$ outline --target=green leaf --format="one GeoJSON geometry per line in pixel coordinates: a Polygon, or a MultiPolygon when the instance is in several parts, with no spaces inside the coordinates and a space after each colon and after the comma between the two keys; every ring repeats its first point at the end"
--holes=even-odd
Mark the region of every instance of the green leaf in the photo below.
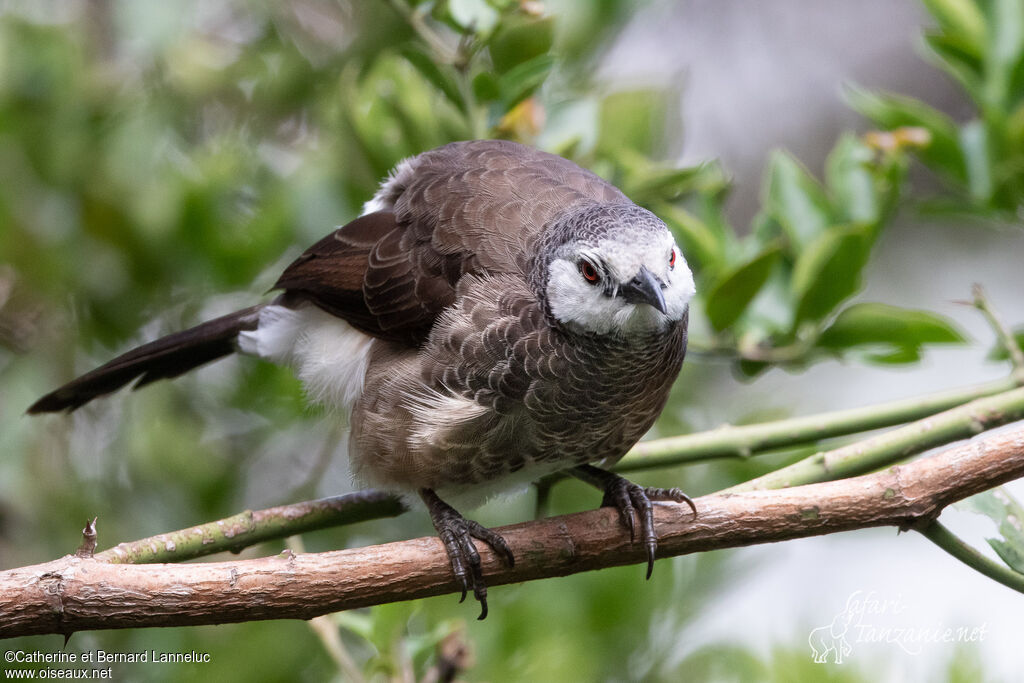
{"type": "Polygon", "coordinates": [[[494,68],[497,73],[504,73],[517,65],[550,52],[554,37],[554,17],[535,18],[516,15],[503,22],[489,42],[488,46],[494,68]]]}
{"type": "Polygon", "coordinates": [[[1001,538],[987,538],[989,543],[1004,562],[1013,570],[1024,574],[1024,530],[1021,525],[1024,521],[1024,508],[1005,488],[1000,487],[971,497],[955,504],[958,508],[984,515],[993,520],[997,526],[1001,538]]]}
{"type": "Polygon", "coordinates": [[[776,219],[764,210],[760,210],[751,220],[750,232],[754,239],[760,244],[765,245],[783,238],[785,233],[782,227],[776,219]]]}
{"type": "Polygon", "coordinates": [[[987,204],[992,198],[994,191],[992,172],[992,160],[990,152],[988,132],[985,126],[981,121],[976,120],[964,125],[960,137],[967,173],[967,185],[970,196],[980,203],[987,204]]]}
{"type": "Polygon", "coordinates": [[[852,134],[848,133],[843,135],[830,154],[826,163],[826,177],[828,188],[833,198],[833,204],[837,214],[837,219],[843,222],[875,224],[881,219],[881,211],[871,165],[874,159],[873,151],[852,134]]]}
{"type": "Polygon", "coordinates": [[[736,364],[736,368],[741,375],[745,378],[752,379],[758,376],[771,367],[771,364],[763,361],[754,361],[743,359],[736,364]]]}
{"type": "Polygon", "coordinates": [[[960,147],[958,126],[947,115],[914,98],[893,94],[873,93],[854,87],[847,87],[845,95],[850,106],[882,128],[888,130],[909,126],[923,127],[929,131],[931,138],[930,144],[916,152],[924,162],[960,183],[966,182],[965,166],[960,147]]]}
{"type": "Polygon", "coordinates": [[[987,103],[1000,109],[1005,109],[1009,103],[1009,87],[1016,65],[1020,62],[1024,44],[1024,7],[1019,0],[991,0],[989,7],[990,18],[988,24],[992,33],[986,51],[988,74],[986,85],[987,103]]]}
{"type": "Polygon", "coordinates": [[[713,328],[719,332],[731,326],[745,310],[764,285],[780,255],[780,248],[773,247],[758,254],[747,261],[738,265],[725,274],[712,289],[705,300],[705,312],[713,328]]]}
{"type": "Polygon", "coordinates": [[[867,359],[876,362],[891,363],[912,362],[919,359],[921,348],[926,344],[944,344],[963,343],[966,339],[953,323],[944,317],[925,311],[906,309],[879,303],[864,303],[851,306],[842,311],[818,338],[816,345],[820,348],[836,352],[860,347],[868,349],[867,359]]]}
{"type": "Polygon", "coordinates": [[[976,51],[977,46],[968,45],[960,38],[946,34],[936,33],[929,33],[924,36],[924,40],[932,54],[930,60],[945,71],[960,83],[968,92],[972,98],[976,100],[980,99],[982,93],[983,67],[982,55],[976,51]]]}
{"type": "MultiPolygon", "coordinates": [[[[1005,345],[1000,338],[987,355],[986,359],[992,361],[1005,361],[1009,360],[1009,353],[1005,345]]],[[[1019,347],[1024,348],[1024,326],[1013,329],[1013,335],[1019,347]]]]}
{"type": "Polygon", "coordinates": [[[800,253],[794,267],[792,282],[793,293],[798,303],[794,322],[794,326],[806,320],[819,320],[829,315],[839,303],[856,292],[860,286],[860,273],[868,258],[872,241],[872,232],[866,225],[835,226],[822,234],[800,253]]]}
{"type": "Polygon", "coordinates": [[[543,83],[550,73],[555,63],[555,58],[547,54],[543,54],[519,64],[500,76],[497,82],[503,103],[509,108],[533,94],[543,83]]]}
{"type": "Polygon", "coordinates": [[[664,137],[664,128],[667,115],[667,97],[665,92],[653,90],[633,90],[613,93],[601,99],[598,120],[598,147],[605,153],[613,153],[617,150],[626,149],[648,157],[657,157],[664,137]]]}
{"type": "Polygon", "coordinates": [[[935,18],[944,31],[960,37],[971,45],[982,47],[986,41],[986,23],[983,15],[973,0],[922,0],[923,4],[935,18]]]}
{"type": "Polygon", "coordinates": [[[669,201],[690,193],[703,191],[720,186],[725,180],[720,168],[717,164],[702,164],[694,166],[678,168],[665,168],[647,162],[644,167],[629,174],[622,186],[623,191],[635,202],[642,205],[657,201],[669,201]]]}
{"type": "Polygon", "coordinates": [[[782,260],[777,267],[772,270],[768,278],[745,312],[742,319],[742,336],[738,343],[748,345],[753,341],[755,346],[768,342],[768,346],[784,346],[792,344],[797,340],[791,332],[796,309],[796,303],[790,290],[792,270],[791,265],[782,260]]]}
{"type": "Polygon", "coordinates": [[[821,187],[795,159],[784,151],[776,150],[770,158],[768,170],[765,202],[767,211],[784,228],[794,252],[799,252],[820,236],[831,221],[829,204],[821,187]]]}
{"type": "Polygon", "coordinates": [[[724,244],[722,236],[716,233],[715,228],[684,208],[662,202],[652,207],[653,211],[665,222],[677,237],[686,259],[690,266],[702,271],[718,268],[724,260],[724,244]]]}
{"type": "Polygon", "coordinates": [[[448,0],[445,4],[447,9],[446,16],[450,23],[467,33],[471,32],[483,35],[489,33],[496,25],[500,18],[498,12],[484,0],[448,0]]]}
{"type": "Polygon", "coordinates": [[[481,102],[493,102],[501,99],[502,95],[499,83],[493,74],[488,71],[483,71],[474,76],[472,83],[473,94],[476,99],[481,102]]]}
{"type": "Polygon", "coordinates": [[[408,105],[400,98],[389,94],[380,98],[381,104],[389,110],[397,127],[401,132],[401,138],[408,147],[410,151],[418,149],[429,149],[436,146],[440,141],[431,125],[434,121],[428,118],[419,116],[410,111],[408,105]]]}
{"type": "Polygon", "coordinates": [[[863,354],[863,360],[867,362],[884,365],[898,365],[915,363],[921,360],[920,347],[914,347],[906,346],[904,347],[895,347],[888,350],[870,351],[863,354]]]}
{"type": "Polygon", "coordinates": [[[401,55],[425,78],[439,90],[464,114],[468,114],[468,106],[457,84],[453,68],[449,65],[440,65],[432,59],[418,46],[414,44],[408,44],[400,50],[401,55]]]}

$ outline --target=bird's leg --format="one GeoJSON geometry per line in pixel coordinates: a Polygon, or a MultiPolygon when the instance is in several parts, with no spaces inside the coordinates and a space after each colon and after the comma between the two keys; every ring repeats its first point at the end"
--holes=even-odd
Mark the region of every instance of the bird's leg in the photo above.
{"type": "Polygon", "coordinates": [[[462,588],[462,594],[460,602],[466,598],[468,588],[472,588],[475,598],[481,605],[481,613],[478,619],[483,620],[488,614],[487,591],[482,575],[481,560],[472,538],[479,539],[491,547],[510,567],[514,566],[514,558],[511,550],[503,537],[474,521],[466,519],[460,513],[440,499],[432,489],[422,489],[418,492],[429,512],[434,526],[445,547],[452,569],[462,588]]]}
{"type": "Polygon", "coordinates": [[[631,540],[636,541],[635,512],[640,524],[640,534],[647,551],[648,563],[646,578],[651,577],[657,546],[657,537],[655,533],[652,501],[672,501],[678,503],[686,503],[691,509],[695,518],[697,514],[695,505],[690,497],[676,487],[671,489],[642,487],[614,473],[589,465],[580,465],[568,471],[573,476],[604,491],[602,507],[613,507],[618,510],[622,523],[630,531],[631,540]]]}

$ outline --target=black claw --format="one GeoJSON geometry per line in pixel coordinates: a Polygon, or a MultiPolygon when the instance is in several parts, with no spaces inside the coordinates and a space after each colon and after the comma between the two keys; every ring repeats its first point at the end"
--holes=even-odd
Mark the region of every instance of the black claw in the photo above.
{"type": "Polygon", "coordinates": [[[424,489],[419,493],[426,504],[435,528],[446,550],[454,574],[462,589],[460,603],[464,601],[471,587],[474,597],[481,604],[481,613],[478,619],[483,620],[488,615],[487,590],[483,577],[481,558],[473,540],[475,538],[484,542],[510,566],[514,566],[514,558],[511,550],[504,538],[476,522],[465,518],[453,508],[442,501],[432,490],[424,489]]]}
{"type": "Polygon", "coordinates": [[[468,525],[469,532],[473,537],[485,542],[495,552],[502,558],[509,567],[514,567],[514,556],[510,547],[502,536],[472,520],[466,520],[468,525]]]}
{"type": "Polygon", "coordinates": [[[639,523],[641,539],[646,549],[647,561],[646,579],[651,579],[657,548],[657,538],[654,525],[653,501],[672,501],[678,503],[685,503],[692,509],[694,519],[697,515],[696,507],[691,498],[677,488],[645,488],[631,482],[613,473],[588,465],[584,465],[571,470],[574,475],[603,490],[602,507],[613,507],[617,509],[623,524],[630,532],[631,542],[636,542],[636,523],[633,515],[639,523]]]}
{"type": "Polygon", "coordinates": [[[652,500],[661,500],[687,504],[691,509],[694,520],[697,516],[697,510],[695,504],[691,498],[681,490],[677,488],[671,488],[667,489],[661,488],[651,488],[649,487],[645,489],[648,497],[652,500]]]}

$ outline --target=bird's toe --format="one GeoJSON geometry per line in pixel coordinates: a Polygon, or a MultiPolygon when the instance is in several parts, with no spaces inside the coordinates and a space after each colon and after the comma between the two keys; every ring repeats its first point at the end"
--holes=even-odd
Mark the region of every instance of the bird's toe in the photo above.
{"type": "Polygon", "coordinates": [[[454,574],[462,589],[461,603],[471,588],[474,598],[480,603],[481,611],[478,619],[483,620],[488,615],[487,588],[483,576],[482,561],[473,539],[478,539],[484,542],[511,567],[514,563],[514,557],[510,547],[502,536],[476,522],[465,518],[453,508],[442,501],[432,491],[423,490],[421,496],[427,504],[432,521],[445,548],[454,574]]]}

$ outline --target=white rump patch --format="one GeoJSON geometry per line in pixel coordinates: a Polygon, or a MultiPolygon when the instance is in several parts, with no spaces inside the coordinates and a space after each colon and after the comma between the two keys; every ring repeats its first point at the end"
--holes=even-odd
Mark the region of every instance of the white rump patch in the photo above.
{"type": "Polygon", "coordinates": [[[260,310],[257,330],[243,331],[238,336],[239,349],[243,353],[256,356],[281,364],[291,364],[291,355],[295,349],[298,337],[303,329],[304,312],[277,305],[269,305],[260,310]]]}
{"type": "Polygon", "coordinates": [[[355,329],[343,320],[312,306],[295,309],[270,304],[260,312],[257,330],[242,332],[239,336],[239,347],[242,352],[292,367],[304,385],[307,395],[311,400],[348,411],[362,392],[374,338],[355,329]]]}

